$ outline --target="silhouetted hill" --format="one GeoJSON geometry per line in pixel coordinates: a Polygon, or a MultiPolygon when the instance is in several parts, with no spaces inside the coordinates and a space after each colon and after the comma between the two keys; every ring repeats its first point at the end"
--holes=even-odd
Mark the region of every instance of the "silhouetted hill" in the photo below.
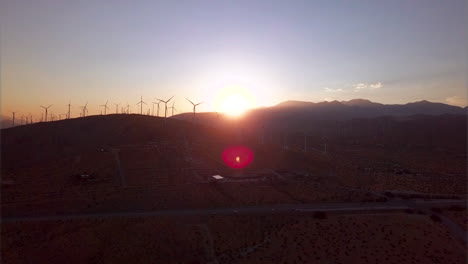
{"type": "Polygon", "coordinates": [[[341,101],[342,104],[350,106],[371,107],[382,107],[383,105],[383,104],[371,102],[370,100],[362,99],[353,99],[349,101],[341,101]]]}
{"type": "MultiPolygon", "coordinates": [[[[313,123],[326,120],[331,121],[342,121],[360,118],[372,118],[388,116],[399,117],[405,117],[419,115],[441,115],[445,114],[466,115],[467,113],[466,109],[459,107],[445,104],[422,101],[404,104],[400,104],[387,105],[373,102],[363,99],[354,99],[349,101],[343,101],[321,102],[317,103],[298,101],[286,101],[271,107],[253,109],[246,113],[241,119],[252,124],[254,126],[268,126],[278,128],[276,129],[306,128],[313,123]]],[[[215,113],[197,113],[196,117],[196,121],[209,125],[217,124],[222,125],[231,120],[229,117],[217,117],[215,113]]],[[[186,120],[192,120],[193,114],[180,114],[171,118],[186,120]]]]}
{"type": "Polygon", "coordinates": [[[24,162],[37,162],[59,158],[69,157],[86,150],[95,150],[96,148],[120,145],[141,145],[153,141],[178,142],[182,134],[195,133],[215,139],[218,133],[211,128],[199,125],[195,129],[191,123],[178,120],[169,119],[165,123],[165,118],[133,114],[114,114],[110,115],[100,115],[49,122],[44,122],[1,129],[2,156],[2,165],[7,166],[24,162]]]}
{"type": "Polygon", "coordinates": [[[414,115],[421,114],[430,115],[453,114],[464,114],[464,110],[460,107],[439,103],[430,102],[423,100],[424,101],[415,102],[402,105],[390,105],[386,106],[386,114],[395,116],[408,115],[414,115]]]}

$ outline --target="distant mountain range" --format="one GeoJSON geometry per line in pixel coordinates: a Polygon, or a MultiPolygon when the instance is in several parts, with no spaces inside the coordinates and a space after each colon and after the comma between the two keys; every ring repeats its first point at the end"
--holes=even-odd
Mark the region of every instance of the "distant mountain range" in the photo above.
{"type": "MultiPolygon", "coordinates": [[[[318,122],[329,121],[343,121],[364,118],[389,117],[400,118],[418,115],[442,115],[446,114],[457,115],[467,115],[468,111],[467,107],[464,108],[445,104],[426,101],[422,101],[403,104],[382,104],[363,99],[354,99],[349,101],[341,101],[321,102],[317,103],[300,101],[286,101],[273,106],[253,109],[246,113],[243,120],[252,127],[265,126],[279,128],[299,128],[308,126],[318,122]]],[[[197,113],[197,122],[211,124],[218,118],[215,113],[197,113]]],[[[192,120],[192,113],[185,113],[174,116],[173,118],[185,120],[192,120]]]]}
{"type": "MultiPolygon", "coordinates": [[[[342,121],[360,118],[372,118],[388,116],[399,118],[420,115],[442,115],[446,114],[459,115],[467,115],[468,111],[468,107],[461,107],[427,101],[426,100],[404,104],[382,104],[363,99],[354,99],[347,101],[342,101],[320,102],[316,103],[301,101],[286,101],[270,107],[265,107],[253,109],[247,112],[241,120],[252,127],[266,126],[279,128],[298,127],[309,125],[321,121],[342,121]]],[[[208,125],[230,123],[231,118],[224,117],[224,115],[211,112],[196,113],[196,121],[208,125]]],[[[176,115],[170,118],[182,120],[192,121],[193,113],[184,113],[176,115]]],[[[7,128],[11,126],[11,118],[7,116],[1,116],[0,128],[7,128]]]]}
{"type": "Polygon", "coordinates": [[[347,118],[377,117],[380,116],[399,116],[420,115],[418,114],[427,115],[456,114],[466,114],[466,107],[464,108],[440,103],[436,103],[423,100],[422,101],[404,104],[389,104],[389,105],[373,102],[363,99],[355,99],[348,101],[338,101],[314,103],[310,102],[294,101],[286,101],[272,107],[274,109],[291,109],[310,112],[312,114],[317,113],[326,114],[330,116],[334,114],[338,114],[337,119],[347,118]]]}

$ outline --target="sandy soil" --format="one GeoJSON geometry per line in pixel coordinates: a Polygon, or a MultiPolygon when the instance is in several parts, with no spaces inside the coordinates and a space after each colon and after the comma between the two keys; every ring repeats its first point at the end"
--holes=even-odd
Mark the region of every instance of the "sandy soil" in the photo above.
{"type": "Polygon", "coordinates": [[[465,263],[465,250],[457,241],[453,240],[443,226],[433,222],[425,215],[394,214],[390,215],[329,215],[324,219],[318,219],[309,214],[300,216],[275,215],[271,216],[246,216],[174,217],[165,217],[125,218],[102,220],[52,221],[4,224],[2,231],[2,255],[4,263],[194,263],[402,263],[465,263]]]}

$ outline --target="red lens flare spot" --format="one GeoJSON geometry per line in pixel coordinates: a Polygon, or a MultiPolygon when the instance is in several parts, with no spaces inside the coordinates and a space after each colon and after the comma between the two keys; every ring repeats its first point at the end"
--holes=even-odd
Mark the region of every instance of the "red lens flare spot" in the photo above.
{"type": "Polygon", "coordinates": [[[232,146],[225,149],[222,154],[222,158],[226,165],[227,165],[232,168],[239,169],[241,169],[247,167],[253,160],[254,156],[253,152],[250,148],[243,146],[232,146]]]}

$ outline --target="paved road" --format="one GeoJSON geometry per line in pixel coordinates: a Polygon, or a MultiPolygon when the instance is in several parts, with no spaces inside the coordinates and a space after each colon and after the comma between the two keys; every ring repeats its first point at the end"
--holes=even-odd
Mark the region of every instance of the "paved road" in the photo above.
{"type": "Polygon", "coordinates": [[[166,210],[138,211],[104,212],[98,213],[84,213],[60,215],[20,216],[8,216],[0,218],[2,222],[34,221],[63,220],[95,218],[135,217],[148,216],[199,216],[217,214],[221,215],[244,214],[261,214],[292,213],[299,213],[321,211],[341,213],[359,213],[373,211],[377,212],[382,211],[393,211],[414,208],[448,207],[454,205],[465,206],[466,201],[462,200],[444,200],[424,201],[398,201],[382,203],[342,203],[286,204],[258,206],[221,208],[182,209],[166,210]]]}

